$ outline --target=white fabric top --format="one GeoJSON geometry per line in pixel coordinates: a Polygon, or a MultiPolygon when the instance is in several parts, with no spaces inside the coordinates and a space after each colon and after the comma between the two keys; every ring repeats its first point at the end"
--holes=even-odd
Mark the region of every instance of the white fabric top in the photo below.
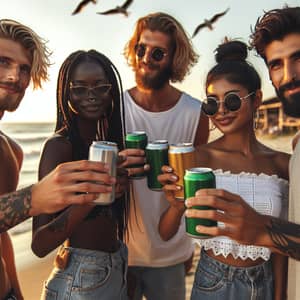
{"type": "MultiPolygon", "coordinates": [[[[295,223],[300,224],[300,141],[298,141],[294,153],[291,158],[289,167],[290,167],[289,173],[290,175],[290,187],[289,210],[289,220],[295,223]]],[[[290,258],[289,260],[288,275],[288,300],[295,300],[300,299],[300,262],[290,258]]]]}
{"type": "MultiPolygon", "coordinates": [[[[129,251],[129,266],[138,266],[161,267],[174,265],[182,262],[189,258],[193,252],[194,246],[192,240],[186,235],[184,217],[182,219],[181,225],[177,233],[168,241],[163,241],[159,235],[158,228],[160,217],[169,205],[162,192],[153,191],[148,189],[146,178],[142,179],[132,180],[133,184],[134,202],[131,200],[131,208],[129,222],[129,239],[127,243],[129,251]]],[[[127,132],[139,130],[147,132],[148,141],[160,139],[166,139],[169,143],[190,142],[194,142],[195,135],[199,121],[201,109],[201,102],[184,93],[182,95],[176,105],[167,111],[159,112],[152,112],[146,111],[135,103],[127,90],[124,95],[125,107],[125,121],[127,132]]]]}
{"type": "MultiPolygon", "coordinates": [[[[264,214],[287,219],[288,205],[288,181],[280,178],[275,175],[271,176],[264,174],[257,175],[248,173],[232,174],[229,172],[224,172],[221,170],[214,171],[216,178],[216,184],[217,188],[225,189],[233,193],[238,194],[251,206],[261,213],[264,214]]],[[[242,245],[235,241],[224,236],[206,239],[195,239],[195,241],[207,250],[211,249],[215,255],[222,255],[226,258],[230,253],[235,259],[240,258],[244,260],[248,258],[255,260],[261,258],[265,260],[269,260],[271,252],[269,248],[249,245],[242,245]]],[[[224,226],[224,224],[219,221],[218,226],[224,226]]]]}

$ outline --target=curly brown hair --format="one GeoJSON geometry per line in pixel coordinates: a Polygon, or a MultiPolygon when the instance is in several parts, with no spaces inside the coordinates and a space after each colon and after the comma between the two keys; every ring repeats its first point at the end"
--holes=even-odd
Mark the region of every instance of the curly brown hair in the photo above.
{"type": "Polygon", "coordinates": [[[173,17],[165,13],[157,12],[144,16],[137,21],[134,33],[124,48],[124,55],[127,61],[128,65],[135,69],[137,65],[135,50],[135,47],[139,40],[143,30],[148,29],[152,31],[159,31],[170,36],[173,50],[172,72],[170,80],[173,82],[181,82],[189,72],[191,68],[198,61],[198,56],[194,50],[190,39],[180,23],[173,17]]]}
{"type": "Polygon", "coordinates": [[[286,6],[281,9],[274,9],[267,12],[260,18],[259,17],[257,21],[250,37],[250,44],[262,58],[266,61],[265,53],[265,49],[272,41],[277,40],[281,40],[287,35],[293,33],[300,33],[300,7],[290,7],[286,6]]]}

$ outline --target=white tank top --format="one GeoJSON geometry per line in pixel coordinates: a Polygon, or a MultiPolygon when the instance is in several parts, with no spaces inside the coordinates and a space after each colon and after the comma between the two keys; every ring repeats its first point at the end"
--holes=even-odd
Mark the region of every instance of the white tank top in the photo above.
{"type": "MultiPolygon", "coordinates": [[[[183,262],[191,256],[194,248],[192,240],[185,233],[185,224],[183,216],[178,232],[168,241],[163,241],[159,235],[158,228],[160,217],[169,205],[162,192],[153,191],[147,188],[146,178],[132,181],[133,183],[134,203],[132,196],[129,223],[129,238],[127,244],[129,251],[129,266],[138,266],[161,267],[174,265],[183,262]]],[[[167,111],[159,112],[150,112],[143,109],[134,102],[129,93],[126,90],[124,94],[126,131],[145,131],[149,141],[160,139],[166,139],[169,143],[190,142],[194,142],[196,132],[200,117],[201,107],[201,102],[184,93],[181,96],[176,105],[167,111]]]]}
{"type": "MultiPolygon", "coordinates": [[[[232,174],[229,172],[224,172],[220,170],[214,171],[216,178],[216,187],[227,190],[230,192],[240,195],[247,203],[260,213],[286,219],[288,214],[288,195],[289,188],[288,181],[280,178],[275,175],[271,176],[264,174],[252,174],[248,173],[232,174]]],[[[239,258],[245,260],[248,258],[255,260],[261,258],[265,260],[269,260],[271,253],[269,248],[250,245],[243,245],[225,236],[221,236],[213,238],[194,240],[206,250],[211,249],[215,255],[222,255],[226,258],[230,253],[235,259],[239,258]]],[[[218,222],[218,226],[224,226],[224,224],[218,222]]]]}

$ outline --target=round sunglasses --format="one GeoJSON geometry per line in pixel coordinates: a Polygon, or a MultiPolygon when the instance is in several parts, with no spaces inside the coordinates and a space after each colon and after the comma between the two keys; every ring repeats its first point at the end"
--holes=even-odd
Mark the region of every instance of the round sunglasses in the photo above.
{"type": "MultiPolygon", "coordinates": [[[[154,61],[158,62],[162,60],[167,54],[165,50],[159,47],[154,47],[151,49],[150,56],[154,61]]],[[[138,58],[141,59],[145,56],[147,48],[147,45],[143,44],[144,43],[140,43],[135,45],[135,52],[138,58]]]]}
{"type": "Polygon", "coordinates": [[[241,97],[237,94],[232,92],[233,93],[230,93],[225,96],[223,101],[219,101],[214,97],[208,97],[203,101],[202,105],[202,109],[205,114],[209,116],[213,116],[218,112],[220,105],[220,103],[224,103],[224,105],[227,110],[232,112],[237,111],[240,109],[242,100],[243,100],[255,94],[255,92],[252,92],[247,95],[243,97],[241,97]]]}
{"type": "Polygon", "coordinates": [[[70,88],[74,94],[75,95],[79,97],[87,97],[89,93],[90,92],[91,92],[96,96],[104,96],[108,94],[108,93],[111,89],[112,85],[110,84],[100,84],[93,86],[90,87],[85,85],[79,85],[73,84],[71,81],[70,86],[70,88]]]}

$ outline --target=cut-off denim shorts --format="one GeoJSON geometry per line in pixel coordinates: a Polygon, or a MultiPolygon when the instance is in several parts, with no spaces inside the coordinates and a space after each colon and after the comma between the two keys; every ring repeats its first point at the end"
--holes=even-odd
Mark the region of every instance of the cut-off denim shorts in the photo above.
{"type": "Polygon", "coordinates": [[[127,271],[127,247],[121,242],[120,247],[118,251],[111,253],[68,247],[70,252],[69,259],[67,266],[64,270],[55,267],[45,284],[41,299],[52,300],[94,300],[98,299],[105,300],[127,300],[127,285],[126,281],[127,271]]]}
{"type": "Polygon", "coordinates": [[[191,296],[191,300],[243,300],[273,300],[274,294],[274,284],[271,259],[256,266],[250,267],[235,267],[222,263],[207,255],[202,248],[201,257],[198,264],[196,272],[191,296]]]}

